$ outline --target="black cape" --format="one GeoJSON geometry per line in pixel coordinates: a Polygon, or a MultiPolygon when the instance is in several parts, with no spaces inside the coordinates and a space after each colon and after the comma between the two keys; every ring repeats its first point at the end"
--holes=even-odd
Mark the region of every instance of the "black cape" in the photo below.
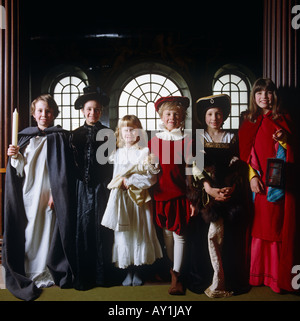
{"type": "MultiPolygon", "coordinates": [[[[58,126],[48,128],[43,131],[39,130],[38,127],[28,127],[19,133],[19,140],[18,144],[21,152],[29,143],[30,139],[36,136],[47,135],[47,161],[51,190],[54,202],[56,218],[55,226],[47,260],[47,264],[50,271],[56,284],[62,288],[72,287],[73,279],[73,268],[75,259],[74,244],[75,219],[74,208],[74,185],[72,176],[73,164],[73,155],[69,143],[69,133],[58,126]]],[[[18,298],[28,301],[36,299],[40,295],[42,290],[37,288],[32,280],[26,277],[24,268],[25,246],[25,229],[27,224],[27,220],[24,207],[22,190],[23,178],[17,176],[15,168],[12,167],[9,160],[6,173],[5,194],[5,205],[3,249],[3,263],[6,273],[6,286],[9,291],[18,298]]]]}

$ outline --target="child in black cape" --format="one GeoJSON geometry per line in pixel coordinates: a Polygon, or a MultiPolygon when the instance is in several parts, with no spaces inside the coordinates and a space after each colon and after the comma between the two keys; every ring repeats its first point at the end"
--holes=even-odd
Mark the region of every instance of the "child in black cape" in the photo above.
{"type": "Polygon", "coordinates": [[[74,261],[74,207],[73,209],[75,190],[72,178],[73,170],[73,154],[69,144],[69,133],[58,126],[53,126],[54,119],[58,116],[58,106],[50,95],[42,95],[33,101],[31,108],[32,114],[37,123],[38,127],[28,127],[20,132],[18,146],[10,145],[8,151],[9,160],[6,173],[5,194],[5,206],[3,252],[3,265],[5,269],[6,287],[17,297],[24,300],[34,300],[40,295],[42,287],[47,287],[55,284],[63,288],[73,287],[74,261]]]}

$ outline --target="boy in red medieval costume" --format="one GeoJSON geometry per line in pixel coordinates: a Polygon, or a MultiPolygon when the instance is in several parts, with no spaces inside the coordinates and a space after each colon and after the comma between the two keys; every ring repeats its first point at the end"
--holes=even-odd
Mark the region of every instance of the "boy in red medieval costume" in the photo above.
{"type": "Polygon", "coordinates": [[[187,109],[189,106],[189,98],[178,96],[171,96],[167,97],[162,97],[156,101],[155,108],[159,115],[162,121],[162,131],[158,132],[149,142],[149,149],[159,160],[161,171],[158,175],[158,181],[153,190],[156,207],[156,222],[160,228],[162,228],[164,240],[168,257],[172,263],[172,267],[170,271],[172,279],[171,285],[168,292],[172,295],[183,295],[185,292],[183,282],[183,274],[182,272],[185,247],[185,237],[186,229],[190,216],[190,204],[186,196],[186,184],[185,179],[187,158],[184,156],[189,155],[189,151],[191,144],[191,139],[183,132],[187,109]]]}
{"type": "Polygon", "coordinates": [[[299,258],[299,238],[297,229],[299,229],[299,212],[296,208],[295,186],[297,174],[295,160],[296,156],[295,149],[295,140],[289,115],[279,113],[279,107],[277,89],[274,83],[268,79],[258,79],[255,83],[252,90],[249,110],[245,114],[239,132],[239,138],[240,158],[249,164],[249,174],[250,186],[254,196],[254,215],[252,229],[250,284],[256,286],[264,284],[270,287],[274,292],[293,291],[292,282],[293,275],[292,270],[293,266],[300,263],[299,258]],[[285,182],[284,186],[269,186],[268,181],[269,158],[280,158],[285,163],[281,174],[285,182]]]}
{"type": "Polygon", "coordinates": [[[40,295],[41,289],[55,284],[63,288],[73,287],[73,280],[75,253],[73,249],[75,227],[74,216],[75,183],[72,178],[74,168],[73,163],[73,152],[69,143],[69,133],[58,126],[52,125],[59,112],[57,104],[50,95],[43,95],[32,101],[31,112],[37,123],[37,127],[28,127],[20,132],[18,146],[10,145],[7,153],[10,157],[6,177],[4,241],[3,246],[3,264],[6,274],[6,287],[17,297],[24,300],[34,300],[40,295]]]}

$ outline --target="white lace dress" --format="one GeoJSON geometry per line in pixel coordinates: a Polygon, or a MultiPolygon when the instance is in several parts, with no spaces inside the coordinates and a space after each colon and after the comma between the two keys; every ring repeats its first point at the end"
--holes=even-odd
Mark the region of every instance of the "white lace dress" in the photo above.
{"type": "MultiPolygon", "coordinates": [[[[112,188],[107,206],[101,224],[107,227],[115,230],[114,234],[114,238],[113,254],[112,258],[117,267],[122,268],[126,268],[132,265],[138,266],[145,264],[152,264],[157,259],[162,257],[162,251],[158,240],[153,222],[152,205],[152,200],[148,201],[140,206],[135,203],[129,195],[128,191],[118,188],[112,188]],[[116,217],[124,217],[126,214],[126,221],[128,225],[124,229],[119,224],[115,225],[116,217]]],[[[139,148],[137,144],[128,148],[126,147],[120,148],[112,155],[111,160],[114,164],[114,171],[113,176],[114,178],[128,169],[137,164],[142,164],[149,155],[149,148],[139,148]]],[[[132,173],[126,180],[126,184],[137,188],[143,190],[150,188],[157,180],[156,176],[148,171],[144,173],[132,173]]]]}

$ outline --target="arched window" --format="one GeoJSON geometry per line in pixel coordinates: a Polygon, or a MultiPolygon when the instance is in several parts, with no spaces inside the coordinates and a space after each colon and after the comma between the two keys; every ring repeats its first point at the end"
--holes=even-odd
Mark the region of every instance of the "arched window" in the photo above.
{"type": "Polygon", "coordinates": [[[161,97],[166,96],[181,96],[182,94],[178,86],[171,80],[164,76],[153,73],[147,73],[134,78],[135,79],[130,80],[121,93],[119,101],[119,119],[128,114],[135,114],[140,120],[144,129],[147,130],[157,130],[160,119],[154,107],[155,101],[161,97]]]}
{"type": "Polygon", "coordinates": [[[249,103],[249,98],[250,88],[249,83],[246,77],[241,77],[243,76],[231,73],[227,73],[220,76],[214,81],[213,88],[213,95],[221,94],[221,93],[229,95],[231,98],[231,111],[230,115],[223,125],[223,129],[239,129],[239,119],[241,112],[247,110],[249,103]]]}
{"type": "Polygon", "coordinates": [[[158,126],[161,122],[158,113],[155,111],[154,104],[160,97],[169,96],[185,96],[189,98],[191,103],[187,111],[187,115],[185,123],[185,128],[192,129],[192,97],[188,85],[182,76],[175,70],[163,64],[149,61],[132,65],[118,74],[114,83],[110,91],[109,124],[111,128],[116,128],[119,119],[128,114],[135,114],[141,121],[143,128],[148,131],[160,129],[158,126]]]}
{"type": "Polygon", "coordinates": [[[79,96],[83,94],[83,88],[88,85],[86,81],[76,76],[69,75],[71,76],[66,76],[57,81],[54,87],[53,92],[53,97],[58,105],[60,112],[58,116],[55,121],[55,125],[60,124],[65,130],[73,130],[80,126],[84,123],[84,118],[80,110],[75,110],[74,105],[75,101],[79,96]]]}

